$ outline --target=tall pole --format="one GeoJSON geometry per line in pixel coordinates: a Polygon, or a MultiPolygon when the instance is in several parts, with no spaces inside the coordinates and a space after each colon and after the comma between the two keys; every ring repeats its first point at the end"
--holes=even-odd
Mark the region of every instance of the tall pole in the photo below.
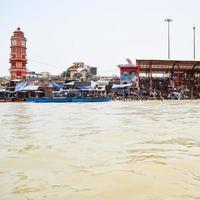
{"type": "Polygon", "coordinates": [[[173,20],[169,18],[165,19],[164,21],[168,23],[168,59],[170,59],[170,22],[174,21],[173,20]]]}
{"type": "Polygon", "coordinates": [[[196,57],[196,39],[195,34],[196,28],[197,27],[193,26],[193,57],[195,61],[196,57]]]}

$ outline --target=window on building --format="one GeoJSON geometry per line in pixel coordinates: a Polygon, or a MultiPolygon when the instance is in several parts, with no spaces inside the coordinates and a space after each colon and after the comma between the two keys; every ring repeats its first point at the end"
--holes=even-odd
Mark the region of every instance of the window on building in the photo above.
{"type": "Polygon", "coordinates": [[[14,46],[12,49],[12,53],[16,53],[16,48],[14,46]]]}

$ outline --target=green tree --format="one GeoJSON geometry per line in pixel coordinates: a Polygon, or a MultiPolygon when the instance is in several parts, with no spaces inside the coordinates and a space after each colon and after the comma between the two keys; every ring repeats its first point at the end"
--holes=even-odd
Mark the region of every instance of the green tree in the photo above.
{"type": "Polygon", "coordinates": [[[69,67],[67,70],[62,72],[61,77],[64,78],[70,78],[70,74],[69,67]]]}

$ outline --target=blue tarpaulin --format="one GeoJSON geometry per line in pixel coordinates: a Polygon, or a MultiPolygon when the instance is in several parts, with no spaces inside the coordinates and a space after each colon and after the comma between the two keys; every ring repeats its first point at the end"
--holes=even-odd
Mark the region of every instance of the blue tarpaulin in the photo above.
{"type": "Polygon", "coordinates": [[[131,86],[133,84],[120,84],[122,85],[113,84],[112,89],[116,89],[125,88],[131,86]]]}
{"type": "Polygon", "coordinates": [[[89,91],[94,90],[94,87],[90,86],[81,86],[80,89],[82,91],[89,91]]]}
{"type": "Polygon", "coordinates": [[[20,91],[21,91],[29,84],[26,82],[21,82],[17,84],[15,88],[15,92],[20,91]]]}
{"type": "Polygon", "coordinates": [[[52,87],[57,90],[63,89],[64,87],[65,86],[61,85],[55,83],[52,83],[48,85],[50,86],[48,87],[52,87]]]}

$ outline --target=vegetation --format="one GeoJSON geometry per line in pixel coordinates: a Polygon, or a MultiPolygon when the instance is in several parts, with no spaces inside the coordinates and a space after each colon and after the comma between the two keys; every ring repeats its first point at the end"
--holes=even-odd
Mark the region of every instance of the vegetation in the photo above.
{"type": "Polygon", "coordinates": [[[70,74],[69,67],[67,70],[62,72],[61,77],[64,78],[70,78],[70,74]]]}

